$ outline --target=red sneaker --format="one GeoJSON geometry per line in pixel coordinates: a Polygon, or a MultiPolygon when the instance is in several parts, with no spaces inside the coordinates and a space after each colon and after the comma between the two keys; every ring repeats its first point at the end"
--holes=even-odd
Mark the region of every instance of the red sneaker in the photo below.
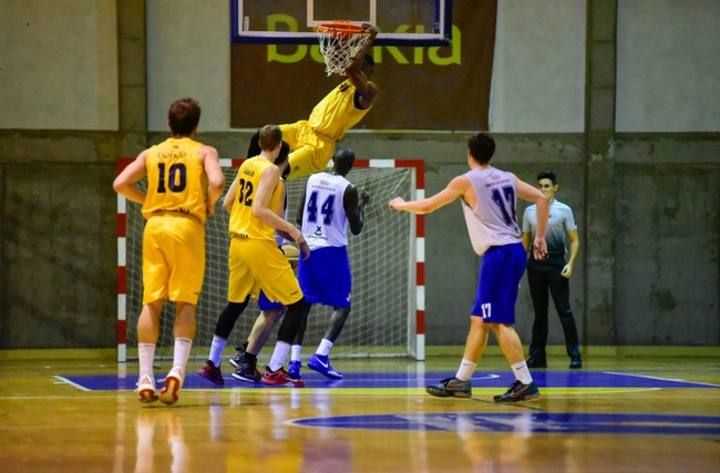
{"type": "Polygon", "coordinates": [[[198,374],[213,383],[217,385],[224,385],[224,380],[220,368],[215,366],[211,360],[207,360],[205,364],[202,369],[198,371],[198,374]]]}
{"type": "Polygon", "coordinates": [[[291,385],[295,387],[304,387],[304,382],[303,380],[291,378],[286,371],[282,367],[276,371],[272,371],[269,367],[266,367],[265,371],[262,378],[262,383],[270,385],[291,385]]]}

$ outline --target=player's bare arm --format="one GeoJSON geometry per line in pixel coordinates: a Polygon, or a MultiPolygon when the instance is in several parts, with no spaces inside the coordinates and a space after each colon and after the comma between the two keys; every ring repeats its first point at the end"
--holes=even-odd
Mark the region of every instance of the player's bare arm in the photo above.
{"type": "Polygon", "coordinates": [[[274,190],[279,183],[280,171],[276,166],[270,166],[264,170],[259,183],[252,206],[252,213],[265,224],[287,234],[291,239],[297,243],[304,257],[309,256],[310,250],[300,230],[289,222],[278,215],[269,205],[274,190]]]}
{"type": "Polygon", "coordinates": [[[535,187],[517,178],[516,183],[517,195],[522,199],[536,204],[537,225],[533,245],[533,253],[536,260],[544,259],[547,255],[547,244],[545,238],[547,227],[549,212],[549,199],[539,190],[535,187]]]}
{"type": "Polygon", "coordinates": [[[417,214],[427,214],[432,212],[455,201],[457,199],[462,197],[468,205],[473,206],[474,202],[468,202],[468,195],[472,189],[469,180],[464,176],[457,176],[447,185],[445,189],[430,197],[424,199],[412,201],[406,201],[400,197],[396,197],[389,202],[390,208],[397,210],[410,212],[417,214]]]}
{"type": "Polygon", "coordinates": [[[346,188],[343,197],[343,202],[344,208],[348,221],[350,229],[353,235],[359,235],[364,225],[364,208],[369,200],[369,194],[366,192],[359,193],[356,187],[351,185],[346,188]]]}
{"type": "MultiPolygon", "coordinates": [[[[280,198],[280,202],[285,202],[287,191],[287,183],[281,179],[280,184],[282,189],[280,198]]],[[[276,229],[276,233],[284,239],[290,241],[294,239],[287,233],[285,231],[276,229]]],[[[275,210],[276,214],[282,218],[284,218],[285,214],[285,207],[281,204],[275,210]]]]}
{"type": "Polygon", "coordinates": [[[225,182],[225,178],[220,166],[218,152],[214,147],[203,145],[200,149],[206,174],[208,178],[208,188],[207,209],[208,215],[212,215],[214,212],[215,205],[220,198],[222,194],[225,182]]]}
{"type": "Polygon", "coordinates": [[[239,183],[238,179],[234,179],[223,200],[223,204],[222,205],[224,210],[228,213],[230,213],[237,194],[239,183]]]}
{"type": "Polygon", "coordinates": [[[122,171],[115,179],[113,183],[113,189],[118,193],[122,195],[127,199],[131,201],[142,205],[145,201],[146,194],[140,191],[134,184],[146,175],[146,160],[147,150],[144,150],[126,167],[122,171]]]}
{"type": "Polygon", "coordinates": [[[368,108],[375,99],[378,93],[378,87],[374,82],[370,81],[363,67],[365,55],[371,53],[372,45],[377,34],[377,30],[369,24],[364,24],[362,28],[370,32],[371,36],[365,47],[360,50],[353,60],[353,61],[346,71],[348,77],[354,85],[359,96],[359,103],[363,109],[368,108]]]}

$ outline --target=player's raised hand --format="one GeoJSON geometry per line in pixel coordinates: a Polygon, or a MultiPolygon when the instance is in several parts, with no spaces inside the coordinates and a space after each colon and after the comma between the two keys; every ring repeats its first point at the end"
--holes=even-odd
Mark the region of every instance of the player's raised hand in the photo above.
{"type": "Polygon", "coordinates": [[[361,27],[363,31],[365,31],[370,32],[373,37],[377,35],[378,31],[377,30],[372,24],[368,23],[363,23],[361,27]]]}
{"type": "Polygon", "coordinates": [[[405,202],[405,200],[401,197],[396,197],[391,200],[390,200],[388,204],[391,209],[398,210],[402,210],[402,206],[405,202]]]}

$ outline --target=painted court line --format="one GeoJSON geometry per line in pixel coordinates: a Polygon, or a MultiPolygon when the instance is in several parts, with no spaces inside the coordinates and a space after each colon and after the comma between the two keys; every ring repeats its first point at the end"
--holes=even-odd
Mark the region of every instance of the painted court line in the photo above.
{"type": "Polygon", "coordinates": [[[613,375],[633,377],[641,378],[650,379],[669,382],[674,382],[700,385],[712,387],[720,387],[720,385],[716,384],[703,382],[693,381],[677,378],[669,378],[644,375],[628,373],[609,371],[604,371],[604,373],[613,375]]]}
{"type": "Polygon", "coordinates": [[[57,380],[64,384],[67,384],[76,388],[83,391],[93,391],[93,390],[74,382],[62,376],[57,375],[53,375],[52,377],[57,380]]]}

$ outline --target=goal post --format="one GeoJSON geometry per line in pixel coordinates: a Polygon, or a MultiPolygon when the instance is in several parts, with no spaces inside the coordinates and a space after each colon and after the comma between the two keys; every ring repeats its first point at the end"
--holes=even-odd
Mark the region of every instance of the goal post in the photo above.
{"type": "MultiPolygon", "coordinates": [[[[365,211],[365,225],[360,235],[350,235],[348,245],[353,281],[352,310],[333,353],[333,357],[363,357],[403,356],[425,360],[425,281],[424,216],[391,211],[386,204],[394,196],[410,199],[424,198],[424,161],[416,159],[357,159],[347,178],[359,189],[369,191],[370,199],[365,211]]],[[[118,292],[117,309],[117,360],[123,362],[137,358],[137,320],[142,304],[142,234],[144,222],[139,205],[127,203],[125,198],[117,196],[117,279],[118,292]]],[[[227,303],[227,253],[229,242],[227,235],[228,214],[219,210],[206,223],[206,270],[203,288],[197,311],[197,329],[192,356],[198,360],[206,357],[218,316],[227,303]]],[[[314,350],[328,326],[331,308],[314,305],[309,316],[304,342],[304,352],[307,357],[314,350]]],[[[172,358],[172,325],[174,318],[174,304],[167,304],[162,318],[156,356],[172,358]]],[[[238,320],[228,341],[228,345],[239,345],[245,340],[259,311],[253,301],[238,320]]],[[[288,220],[294,221],[301,194],[308,178],[288,181],[288,220]]],[[[242,159],[220,159],[228,188],[234,178],[242,159]]],[[[125,158],[118,160],[118,172],[132,160],[125,158]]],[[[146,186],[144,179],[137,185],[146,186]]]]}

